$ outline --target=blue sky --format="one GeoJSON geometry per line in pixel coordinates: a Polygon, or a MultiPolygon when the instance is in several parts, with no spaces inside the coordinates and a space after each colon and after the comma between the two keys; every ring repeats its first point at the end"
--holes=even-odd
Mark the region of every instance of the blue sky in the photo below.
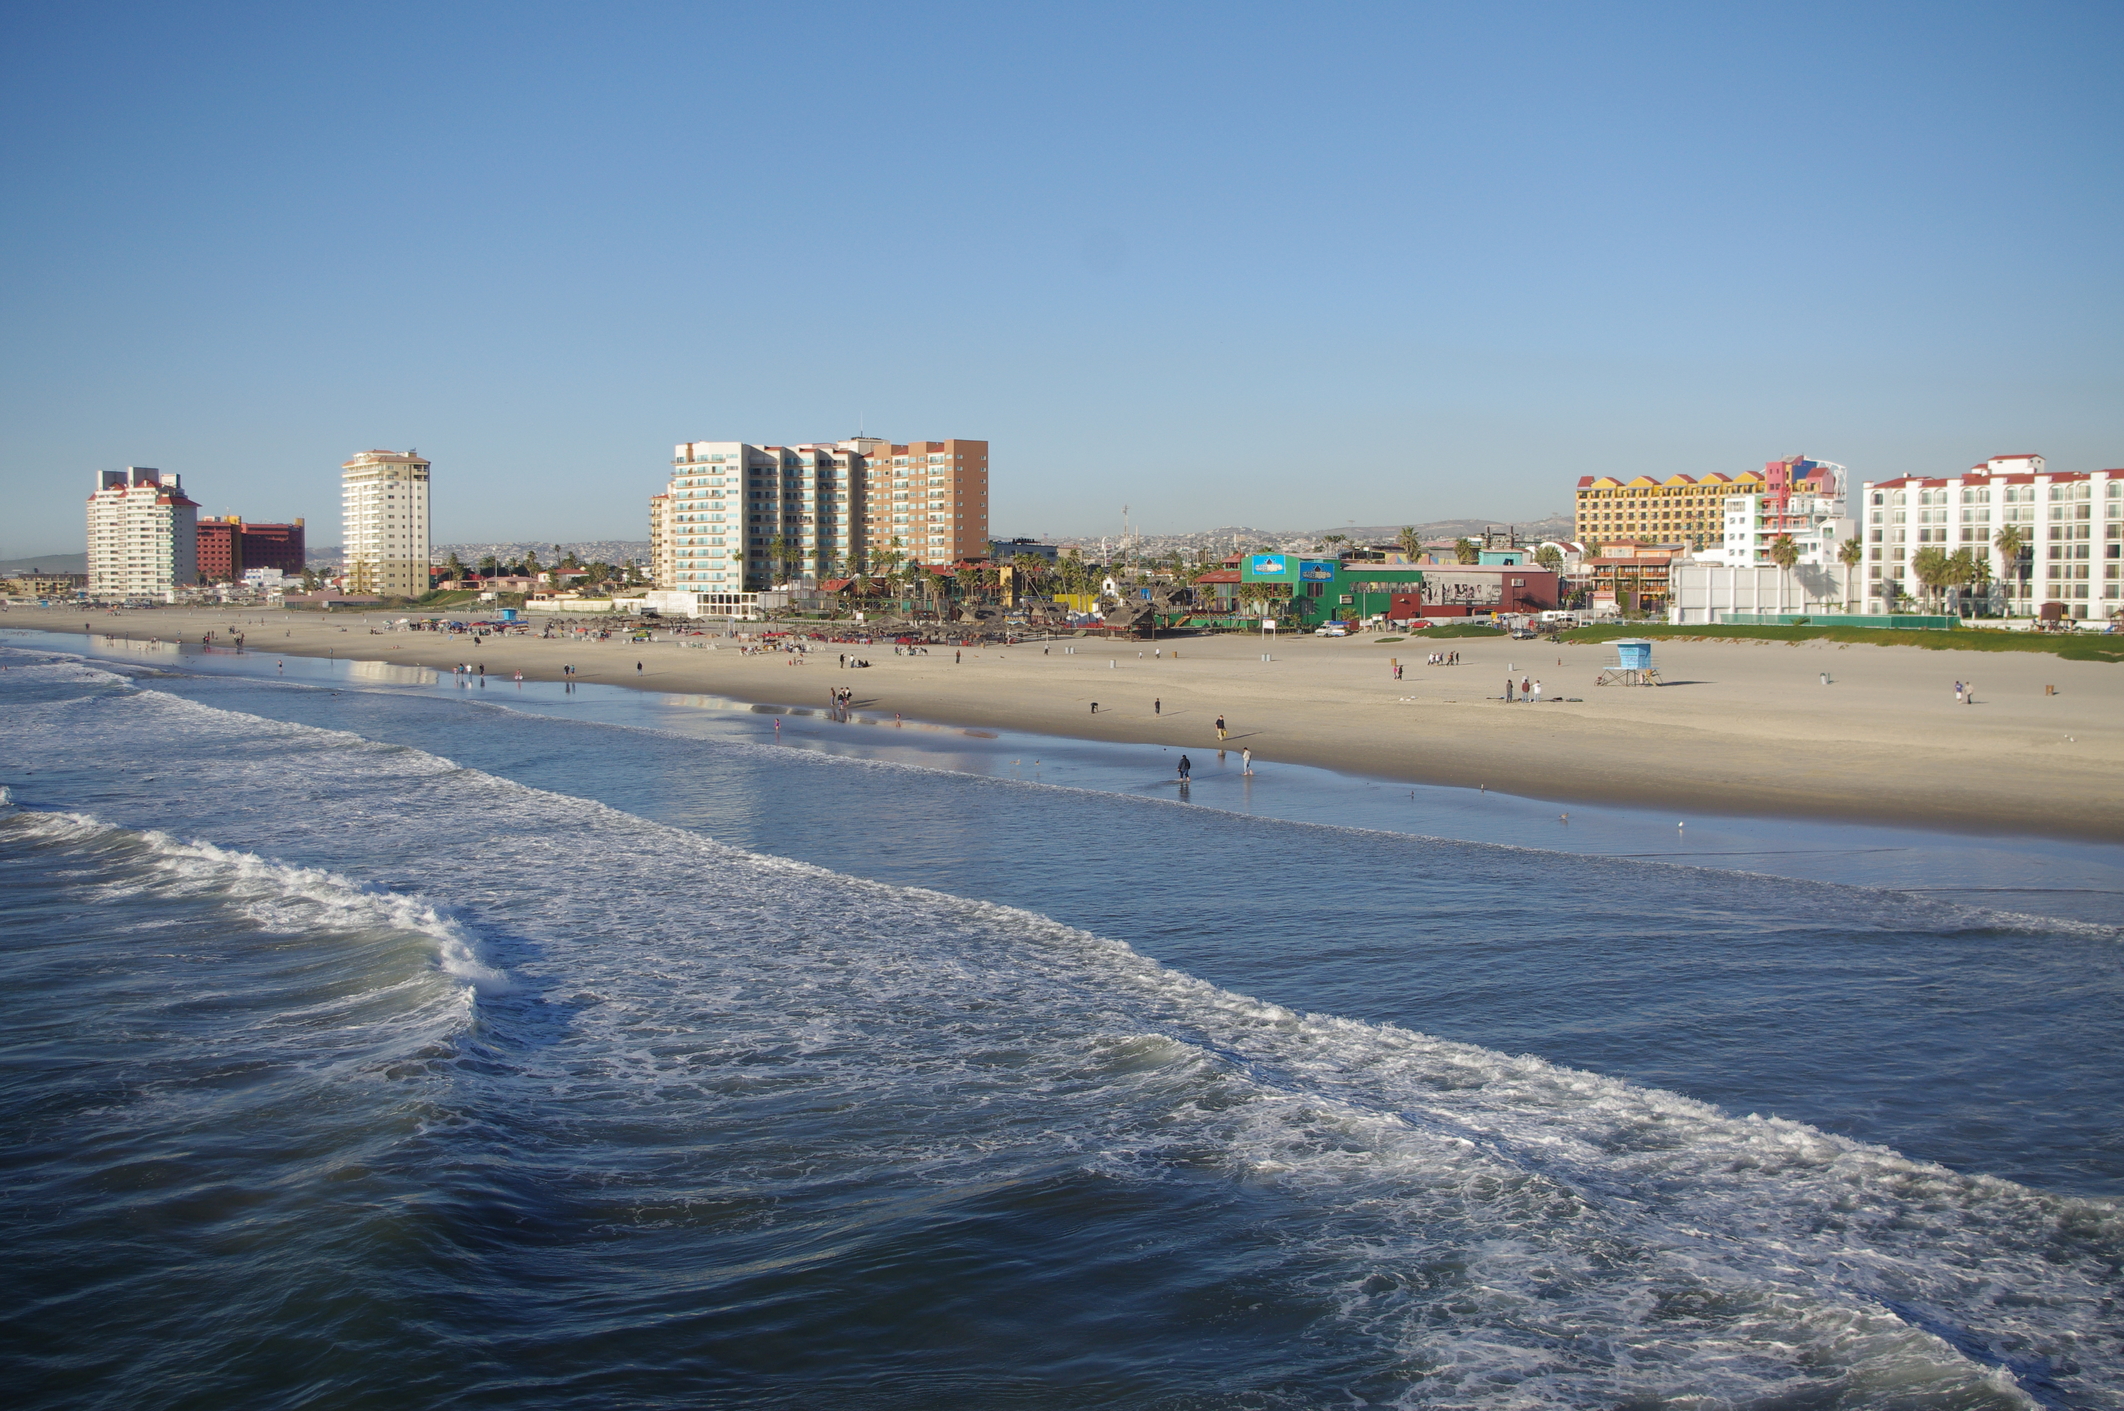
{"type": "Polygon", "coordinates": [[[357,449],[416,447],[435,461],[436,539],[641,537],[675,441],[972,436],[993,442],[996,531],[1096,535],[1130,515],[1149,530],[1530,517],[1564,508],[1579,473],[1733,471],[1796,452],[1844,462],[1863,478],[1954,470],[1996,452],[2041,451],[2058,470],[2123,465],[2124,9],[2114,5],[680,5],[12,6],[0,52],[5,340],[0,342],[0,554],[78,550],[92,471],[136,462],[178,471],[206,511],[310,519],[313,543],[337,542],[337,464],[357,449]]]}

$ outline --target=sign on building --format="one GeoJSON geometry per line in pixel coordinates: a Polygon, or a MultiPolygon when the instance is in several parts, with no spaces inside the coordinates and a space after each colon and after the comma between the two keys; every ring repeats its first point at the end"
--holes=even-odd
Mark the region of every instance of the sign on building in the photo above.
{"type": "Polygon", "coordinates": [[[1427,605],[1455,605],[1471,607],[1497,607],[1503,600],[1503,575],[1494,573],[1482,574],[1463,574],[1436,568],[1425,570],[1421,600],[1427,605]]]}

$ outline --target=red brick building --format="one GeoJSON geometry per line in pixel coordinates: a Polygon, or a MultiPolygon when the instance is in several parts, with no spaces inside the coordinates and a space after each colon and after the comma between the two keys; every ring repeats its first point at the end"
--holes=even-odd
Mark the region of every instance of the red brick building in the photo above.
{"type": "Polygon", "coordinates": [[[198,580],[208,583],[237,581],[248,569],[275,568],[290,576],[299,576],[304,569],[306,553],[304,520],[298,519],[290,523],[248,523],[235,516],[202,518],[197,524],[198,580]]]}

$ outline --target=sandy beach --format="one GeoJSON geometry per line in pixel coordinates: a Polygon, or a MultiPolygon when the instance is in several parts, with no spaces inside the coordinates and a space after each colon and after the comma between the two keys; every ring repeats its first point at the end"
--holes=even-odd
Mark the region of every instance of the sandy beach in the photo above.
{"type": "Polygon", "coordinates": [[[1227,719],[1226,749],[1381,778],[1497,790],[1547,799],[1861,820],[1962,830],[2110,840],[2124,838],[2124,666],[2063,660],[2046,653],[1976,653],[1828,643],[1661,642],[1656,661],[1669,684],[1657,689],[1594,686],[1614,648],[1477,638],[1446,640],[1187,638],[1155,645],[1077,640],[896,657],[891,644],[849,649],[872,662],[870,669],[839,669],[840,644],[817,644],[800,665],[780,650],[748,656],[731,639],[658,636],[656,641],[458,637],[371,629],[392,619],[295,611],[161,609],[100,614],[14,608],[0,626],[197,643],[205,632],[246,631],[250,650],[425,666],[484,665],[487,675],[558,681],[570,664],[578,681],[818,708],[836,686],[852,688],[858,714],[1215,751],[1217,716],[1227,719]],[[1545,701],[1504,704],[1506,677],[1539,679],[1545,701]],[[1459,666],[1426,666],[1432,650],[1458,651],[1459,666]],[[1974,683],[1974,704],[1957,704],[1955,681],[1974,683]]]}

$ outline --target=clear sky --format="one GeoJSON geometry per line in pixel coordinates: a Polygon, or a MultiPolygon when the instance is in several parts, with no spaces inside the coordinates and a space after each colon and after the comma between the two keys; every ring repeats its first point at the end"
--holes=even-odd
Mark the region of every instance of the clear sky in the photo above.
{"type": "Polygon", "coordinates": [[[1582,472],[1728,473],[1796,452],[1844,462],[1861,478],[1954,471],[1992,453],[2039,451],[2059,470],[2124,465],[2124,5],[2103,4],[986,4],[30,5],[5,7],[0,554],[78,551],[93,470],[136,463],[178,471],[206,512],[310,519],[313,544],[338,542],[337,465],[358,449],[416,447],[434,461],[436,540],[646,537],[646,507],[678,440],[981,437],[992,441],[998,533],[1111,532],[1125,502],[1145,529],[1291,528],[1560,511],[1582,472]]]}

